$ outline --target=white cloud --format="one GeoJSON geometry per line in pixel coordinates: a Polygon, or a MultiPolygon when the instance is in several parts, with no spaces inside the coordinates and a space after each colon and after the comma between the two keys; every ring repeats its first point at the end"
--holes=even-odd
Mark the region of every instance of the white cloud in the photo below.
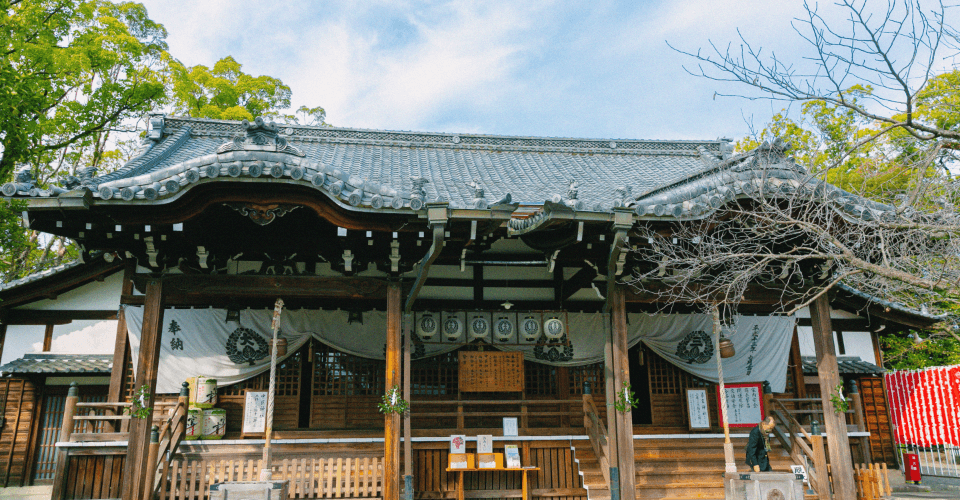
{"type": "MultiPolygon", "coordinates": [[[[665,42],[692,52],[712,42],[739,47],[737,29],[766,54],[776,52],[784,61],[800,62],[803,43],[790,25],[793,19],[804,15],[801,2],[759,0],[689,0],[682,2],[574,2],[522,1],[512,2],[383,0],[376,2],[322,2],[294,3],[214,0],[202,2],[179,0],[145,0],[152,18],[167,26],[172,54],[188,64],[208,64],[232,54],[248,72],[278,77],[292,88],[294,105],[325,106],[330,123],[347,127],[506,134],[644,138],[708,138],[744,135],[748,129],[741,116],[755,116],[760,125],[783,104],[712,98],[715,91],[735,93],[743,88],[688,75],[681,67],[694,61],[669,49],[665,42]]],[[[837,19],[833,5],[822,5],[823,15],[837,19]]]]}
{"type": "MultiPolygon", "coordinates": [[[[108,320],[94,323],[88,326],[59,335],[55,335],[51,343],[51,352],[73,354],[112,354],[117,332],[117,320],[108,320]]],[[[42,352],[42,341],[32,344],[34,352],[42,352]]]]}

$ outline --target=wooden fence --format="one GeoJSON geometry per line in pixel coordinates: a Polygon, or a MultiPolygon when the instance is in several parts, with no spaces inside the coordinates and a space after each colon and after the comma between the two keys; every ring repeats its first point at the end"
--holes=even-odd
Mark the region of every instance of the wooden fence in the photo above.
{"type": "Polygon", "coordinates": [[[858,500],[880,500],[884,497],[888,497],[893,494],[890,484],[888,471],[886,463],[872,464],[855,464],[855,476],[858,500]]]}
{"type": "MultiPolygon", "coordinates": [[[[290,480],[289,499],[313,498],[369,498],[381,496],[383,467],[381,459],[374,457],[351,458],[316,458],[284,459],[274,466],[273,480],[290,480]]],[[[209,498],[209,485],[226,481],[258,481],[262,460],[206,459],[175,459],[167,463],[160,474],[160,500],[204,500],[209,498]]]]}

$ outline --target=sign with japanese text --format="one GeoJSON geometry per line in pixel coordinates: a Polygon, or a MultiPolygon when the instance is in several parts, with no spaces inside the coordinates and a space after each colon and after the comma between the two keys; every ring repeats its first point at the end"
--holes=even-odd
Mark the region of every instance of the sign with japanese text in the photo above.
{"type": "Polygon", "coordinates": [[[686,389],[687,406],[689,417],[689,427],[691,430],[698,429],[708,429],[711,427],[710,422],[709,410],[707,400],[707,393],[706,389],[686,389]]]}
{"type": "Polygon", "coordinates": [[[242,425],[242,434],[260,434],[265,433],[268,395],[268,391],[248,391],[245,392],[244,411],[242,425]]]}
{"type": "MultiPolygon", "coordinates": [[[[728,419],[729,427],[753,427],[760,423],[765,415],[763,405],[761,383],[746,383],[726,384],[725,389],[728,419]]],[[[720,402],[719,385],[717,389],[718,413],[722,423],[723,415],[723,409],[720,402]]]]}

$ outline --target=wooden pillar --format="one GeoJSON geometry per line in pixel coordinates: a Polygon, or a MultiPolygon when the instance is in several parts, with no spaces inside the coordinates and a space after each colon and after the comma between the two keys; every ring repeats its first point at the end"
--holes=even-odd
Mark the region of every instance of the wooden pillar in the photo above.
{"type": "Polygon", "coordinates": [[[833,489],[836,498],[845,499],[856,498],[856,491],[849,439],[847,433],[845,414],[834,411],[831,395],[835,394],[837,386],[841,383],[839,376],[835,345],[830,315],[830,306],[825,293],[809,305],[810,313],[816,352],[818,374],[823,408],[824,426],[827,436],[827,445],[833,479],[833,489]]]}
{"type": "MultiPolygon", "coordinates": [[[[123,310],[122,307],[118,313],[118,320],[110,382],[107,402],[123,402],[123,385],[129,354],[128,333],[123,310]]],[[[135,263],[132,259],[126,261],[121,292],[122,295],[131,295],[133,291],[132,277],[135,270],[135,263]]]]}
{"type": "MultiPolygon", "coordinates": [[[[145,406],[150,408],[154,406],[163,318],[162,280],[158,279],[149,279],[147,283],[137,370],[135,376],[135,388],[146,386],[145,406]]],[[[146,470],[148,462],[149,443],[152,418],[132,419],[129,432],[128,447],[124,468],[122,495],[122,500],[147,500],[146,470]]]]}
{"type": "MultiPolygon", "coordinates": [[[[412,443],[410,413],[408,410],[403,416],[403,422],[404,486],[403,488],[405,500],[413,500],[414,496],[413,488],[412,443]]],[[[413,315],[408,313],[404,319],[403,324],[403,336],[404,340],[403,347],[403,396],[406,401],[411,401],[411,380],[412,358],[411,353],[412,339],[411,341],[413,315]]]]}
{"type": "Polygon", "coordinates": [[[45,324],[44,340],[43,338],[42,352],[50,352],[52,345],[52,340],[54,328],[55,324],[45,324]]]}
{"type": "Polygon", "coordinates": [[[607,439],[608,444],[607,455],[609,470],[607,476],[611,493],[611,500],[620,500],[620,471],[618,432],[618,418],[614,403],[617,397],[616,392],[617,388],[616,384],[613,342],[613,335],[611,331],[611,326],[610,314],[604,314],[603,320],[604,334],[604,372],[607,430],[608,434],[607,439]]]}
{"type": "MultiPolygon", "coordinates": [[[[610,301],[611,318],[612,356],[614,372],[614,382],[616,391],[621,392],[630,382],[627,337],[627,328],[625,306],[625,294],[622,285],[616,285],[612,290],[610,301]]],[[[624,412],[620,412],[613,408],[607,407],[617,415],[617,445],[621,489],[619,498],[630,500],[635,499],[635,470],[632,413],[631,407],[624,412]]]]}
{"type": "MultiPolygon", "coordinates": [[[[401,351],[400,347],[401,309],[401,283],[397,281],[390,281],[387,293],[386,361],[385,388],[389,390],[400,385],[400,365],[401,351]]],[[[400,451],[399,447],[400,425],[400,415],[395,413],[385,414],[384,445],[384,462],[383,495],[384,500],[399,500],[400,490],[400,451]]]]}
{"type": "MultiPolygon", "coordinates": [[[[66,498],[66,489],[68,480],[69,448],[58,448],[56,451],[56,462],[54,475],[53,487],[51,495],[51,500],[61,500],[66,498]]],[[[64,408],[63,419],[58,441],[63,442],[69,442],[74,429],[74,418],[76,414],[76,406],[78,402],[78,388],[76,382],[73,382],[68,390],[64,408]]]]}
{"type": "Polygon", "coordinates": [[[0,359],[2,359],[3,350],[4,346],[7,329],[7,325],[5,323],[0,325],[0,359]]]}
{"type": "Polygon", "coordinates": [[[803,371],[803,366],[802,357],[800,353],[798,330],[796,326],[794,326],[791,348],[790,360],[793,376],[795,383],[795,398],[806,398],[805,381],[803,371]]]}

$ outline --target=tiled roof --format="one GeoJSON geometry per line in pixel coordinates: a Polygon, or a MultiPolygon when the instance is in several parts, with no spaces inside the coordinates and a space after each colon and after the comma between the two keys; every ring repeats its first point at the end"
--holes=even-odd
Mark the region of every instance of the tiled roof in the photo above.
{"type": "Polygon", "coordinates": [[[894,310],[936,322],[947,319],[948,314],[935,315],[927,312],[911,308],[901,303],[887,300],[875,296],[864,292],[842,283],[838,283],[837,288],[865,300],[869,303],[873,303],[882,307],[888,307],[894,310]]]}
{"type": "Polygon", "coordinates": [[[573,219],[571,212],[603,214],[598,218],[605,223],[614,209],[625,208],[640,217],[673,219],[705,216],[737,197],[759,193],[801,193],[824,195],[851,215],[877,215],[893,208],[863,199],[811,177],[786,154],[789,145],[780,140],[765,143],[751,151],[734,155],[729,140],[677,141],[578,139],[408,132],[280,125],[257,119],[255,123],[160,116],[151,117],[150,142],[139,156],[115,172],[94,178],[73,179],[68,187],[39,190],[25,174],[21,181],[4,184],[0,189],[5,196],[82,196],[82,189],[90,189],[91,203],[145,203],[172,199],[196,184],[214,182],[250,182],[310,185],[345,208],[359,210],[421,211],[428,202],[447,202],[452,209],[512,211],[519,205],[543,207],[537,217],[515,217],[508,228],[514,235],[536,230],[555,217],[573,219]]]}
{"type": "MultiPolygon", "coordinates": [[[[868,362],[861,360],[861,358],[853,356],[839,356],[837,359],[839,373],[843,375],[850,374],[881,374],[885,372],[885,369],[868,362]]],[[[804,375],[817,375],[818,372],[816,364],[816,358],[811,356],[802,356],[802,366],[804,375]]]]}
{"type": "Polygon", "coordinates": [[[71,262],[66,263],[35,273],[29,275],[23,278],[4,283],[0,282],[0,291],[4,291],[10,289],[30,283],[35,282],[42,279],[76,267],[81,265],[84,263],[80,260],[76,260],[71,262]]]}
{"type": "Polygon", "coordinates": [[[62,374],[87,373],[96,374],[111,374],[113,355],[106,354],[63,354],[41,353],[27,353],[23,357],[0,367],[0,373],[6,374],[10,373],[21,374],[29,373],[62,374]]]}

